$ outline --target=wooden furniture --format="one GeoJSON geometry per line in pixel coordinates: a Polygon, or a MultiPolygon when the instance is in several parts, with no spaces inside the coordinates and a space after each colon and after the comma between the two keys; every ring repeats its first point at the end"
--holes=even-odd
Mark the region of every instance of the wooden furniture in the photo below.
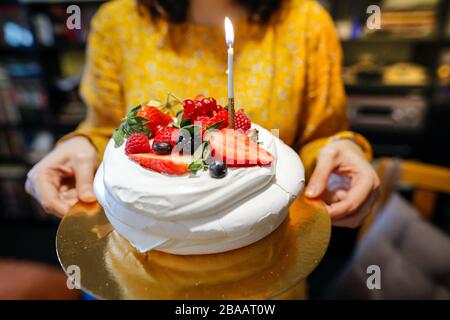
{"type": "Polygon", "coordinates": [[[399,183],[407,185],[414,189],[412,201],[413,205],[418,209],[424,219],[430,219],[432,215],[438,193],[445,193],[450,194],[450,169],[418,162],[393,158],[380,158],[377,171],[381,181],[381,195],[371,214],[367,217],[360,230],[360,238],[364,235],[374,220],[377,212],[382,208],[399,183]]]}

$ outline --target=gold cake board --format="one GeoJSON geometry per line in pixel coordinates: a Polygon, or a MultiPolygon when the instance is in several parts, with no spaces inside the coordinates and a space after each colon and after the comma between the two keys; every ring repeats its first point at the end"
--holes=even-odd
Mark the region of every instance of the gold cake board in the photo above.
{"type": "Polygon", "coordinates": [[[99,299],[270,299],[303,298],[305,294],[304,280],[316,267],[325,253],[329,242],[331,231],[331,223],[324,204],[320,201],[310,200],[300,196],[291,206],[288,219],[277,229],[267,237],[249,246],[220,254],[183,256],[154,251],[144,254],[138,252],[112,228],[99,204],[78,204],[62,219],[57,234],[56,244],[58,257],[63,268],[75,280],[79,280],[83,290],[99,299]]]}

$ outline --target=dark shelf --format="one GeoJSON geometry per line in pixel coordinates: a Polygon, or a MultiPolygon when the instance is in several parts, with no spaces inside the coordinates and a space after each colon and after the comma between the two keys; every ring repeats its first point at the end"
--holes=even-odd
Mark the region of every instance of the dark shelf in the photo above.
{"type": "Polygon", "coordinates": [[[36,47],[13,47],[1,45],[0,48],[0,53],[1,55],[10,54],[36,54],[37,52],[36,47]]]}
{"type": "Polygon", "coordinates": [[[341,39],[342,44],[374,44],[378,43],[383,44],[435,44],[445,40],[437,37],[421,38],[395,38],[391,37],[377,38],[368,38],[346,39],[341,39]]]}
{"type": "Polygon", "coordinates": [[[379,83],[372,83],[374,84],[366,83],[355,84],[353,83],[346,83],[345,86],[347,93],[375,94],[403,94],[414,93],[429,94],[433,89],[433,84],[419,85],[391,85],[379,83]]]}
{"type": "Polygon", "coordinates": [[[75,4],[86,3],[102,3],[108,1],[106,0],[56,0],[8,0],[8,1],[25,4],[30,5],[38,5],[59,4],[64,4],[71,3],[69,4],[77,3],[75,4]]]}
{"type": "Polygon", "coordinates": [[[4,124],[0,123],[0,130],[18,130],[16,129],[23,130],[55,130],[59,131],[67,129],[68,130],[72,130],[79,125],[77,124],[79,123],[71,123],[73,124],[67,123],[51,123],[39,122],[37,123],[28,123],[8,124],[4,124]]]}
{"type": "Polygon", "coordinates": [[[4,45],[0,46],[0,54],[15,54],[19,53],[28,54],[36,54],[40,52],[54,51],[67,50],[75,50],[73,49],[84,50],[86,47],[86,43],[60,43],[51,46],[37,45],[30,47],[12,47],[4,45]]]}
{"type": "Polygon", "coordinates": [[[61,43],[55,44],[51,46],[47,46],[41,45],[36,46],[37,51],[38,50],[44,51],[57,50],[55,51],[64,50],[74,50],[72,49],[84,50],[86,47],[86,43],[82,42],[84,43],[61,43]]]}
{"type": "MultiPolygon", "coordinates": [[[[25,160],[26,159],[15,157],[6,157],[0,156],[0,165],[20,165],[31,166],[32,164],[25,160]]],[[[25,175],[24,176],[25,178],[25,175]]]]}

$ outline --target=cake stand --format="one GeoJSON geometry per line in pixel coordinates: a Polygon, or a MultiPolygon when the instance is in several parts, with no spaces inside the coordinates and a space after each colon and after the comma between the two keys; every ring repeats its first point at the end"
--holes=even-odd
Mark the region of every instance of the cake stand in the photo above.
{"type": "Polygon", "coordinates": [[[154,251],[144,254],[138,252],[112,228],[99,204],[78,204],[62,219],[57,234],[56,243],[58,258],[66,273],[78,279],[82,289],[97,298],[102,299],[292,299],[305,297],[304,281],[319,263],[326,251],[331,233],[331,223],[324,204],[320,201],[299,197],[290,207],[289,216],[283,224],[267,237],[249,246],[219,254],[183,256],[154,251]],[[79,270],[78,275],[73,274],[74,270],[79,270]]]}

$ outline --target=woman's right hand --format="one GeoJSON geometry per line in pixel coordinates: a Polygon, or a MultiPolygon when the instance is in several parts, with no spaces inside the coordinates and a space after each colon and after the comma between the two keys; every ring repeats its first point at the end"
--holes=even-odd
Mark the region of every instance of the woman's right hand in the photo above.
{"type": "Polygon", "coordinates": [[[25,188],[28,193],[36,198],[46,212],[61,217],[78,201],[89,202],[96,201],[93,189],[93,179],[98,163],[98,155],[96,149],[86,137],[79,136],[71,138],[56,146],[56,148],[33,167],[28,174],[25,188]]]}

